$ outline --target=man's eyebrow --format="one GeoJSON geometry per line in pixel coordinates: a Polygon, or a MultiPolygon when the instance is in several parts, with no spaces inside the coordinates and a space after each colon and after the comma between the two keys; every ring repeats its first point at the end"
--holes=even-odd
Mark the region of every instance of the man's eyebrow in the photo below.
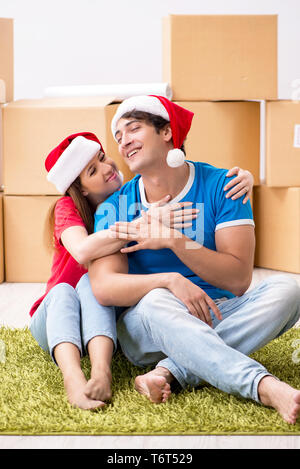
{"type": "MultiPolygon", "coordinates": [[[[125,127],[127,127],[133,123],[137,122],[141,122],[140,121],[139,119],[133,119],[129,121],[125,124],[125,127]]],[[[116,137],[118,136],[116,135],[120,133],[120,130],[117,130],[115,134],[115,138],[116,137]]]]}

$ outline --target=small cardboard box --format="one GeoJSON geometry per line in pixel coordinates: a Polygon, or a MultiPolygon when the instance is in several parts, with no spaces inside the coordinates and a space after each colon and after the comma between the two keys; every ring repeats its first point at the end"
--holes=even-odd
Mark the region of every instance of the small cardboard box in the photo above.
{"type": "Polygon", "coordinates": [[[51,270],[53,251],[47,248],[45,241],[45,223],[49,209],[58,198],[54,196],[8,196],[4,195],[4,234],[5,256],[5,277],[7,282],[47,282],[50,276],[51,270]]]}
{"type": "Polygon", "coordinates": [[[187,137],[185,144],[187,159],[209,163],[217,167],[225,168],[229,169],[234,166],[239,166],[250,171],[253,175],[255,184],[259,184],[260,146],[260,104],[257,102],[206,102],[176,102],[180,105],[188,109],[194,113],[191,129],[187,137]]]}
{"type": "Polygon", "coordinates": [[[0,194],[0,282],[1,284],[4,280],[4,247],[3,238],[4,234],[3,229],[3,194],[0,194]]]}
{"type": "Polygon", "coordinates": [[[273,188],[262,185],[254,188],[254,195],[253,199],[254,207],[254,217],[256,229],[256,243],[255,266],[294,273],[300,273],[300,188],[273,188]]]}
{"type": "Polygon", "coordinates": [[[264,99],[277,99],[277,15],[171,15],[163,19],[163,80],[169,83],[173,92],[173,99],[182,101],[264,99]]]}
{"type": "Polygon", "coordinates": [[[7,18],[0,18],[0,103],[9,102],[13,100],[14,96],[14,44],[13,19],[7,18]]]}
{"type": "Polygon", "coordinates": [[[293,101],[284,100],[280,101],[270,101],[266,103],[266,127],[265,131],[266,135],[265,160],[265,181],[266,185],[276,187],[283,187],[300,186],[300,101],[293,101]]]}
{"type": "Polygon", "coordinates": [[[75,98],[52,98],[29,100],[21,100],[10,103],[3,107],[3,127],[4,193],[10,195],[53,195],[58,193],[54,185],[46,180],[47,173],[44,164],[46,158],[50,151],[69,135],[78,132],[87,131],[95,133],[101,142],[106,153],[113,158],[124,175],[124,183],[132,178],[133,174],[129,171],[128,167],[119,154],[117,145],[111,133],[110,123],[119,104],[111,104],[114,98],[92,97],[79,97],[75,98]]]}

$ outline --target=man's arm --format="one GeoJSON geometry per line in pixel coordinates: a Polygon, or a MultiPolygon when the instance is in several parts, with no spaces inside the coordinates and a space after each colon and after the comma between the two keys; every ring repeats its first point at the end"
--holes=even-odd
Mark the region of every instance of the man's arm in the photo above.
{"type": "Polygon", "coordinates": [[[209,310],[210,307],[218,319],[222,319],[221,313],[214,302],[202,289],[180,274],[173,272],[155,274],[139,275],[128,274],[128,269],[127,256],[121,253],[117,253],[97,260],[92,263],[89,268],[89,274],[92,290],[99,303],[105,306],[129,306],[137,304],[147,293],[156,288],[167,288],[178,298],[184,303],[191,314],[207,323],[211,326],[211,316],[209,310]]]}
{"type": "Polygon", "coordinates": [[[127,255],[119,252],[96,260],[89,264],[89,276],[93,293],[100,304],[108,306],[110,305],[119,306],[130,306],[135,304],[150,291],[155,288],[168,288],[172,275],[168,273],[140,275],[128,274],[128,266],[127,255]]]}
{"type": "Polygon", "coordinates": [[[254,259],[255,242],[254,227],[250,225],[243,225],[239,226],[227,227],[216,231],[215,235],[216,251],[211,250],[191,240],[185,236],[169,239],[169,248],[179,257],[181,261],[191,269],[194,273],[207,282],[219,288],[227,290],[238,296],[242,295],[248,288],[251,282],[253,269],[254,259]]]}

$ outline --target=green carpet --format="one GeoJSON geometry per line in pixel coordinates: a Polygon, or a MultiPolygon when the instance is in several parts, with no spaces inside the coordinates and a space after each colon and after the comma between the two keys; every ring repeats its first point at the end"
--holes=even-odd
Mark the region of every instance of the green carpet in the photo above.
{"type": "MultiPolygon", "coordinates": [[[[149,434],[153,435],[188,434],[300,434],[300,421],[295,425],[286,424],[274,409],[267,408],[250,401],[228,395],[210,386],[204,386],[195,390],[176,391],[167,403],[159,405],[152,404],[133,389],[134,377],[142,371],[133,366],[118,351],[114,357],[112,366],[113,380],[113,398],[105,408],[95,411],[88,411],[72,408],[66,400],[61,373],[48,356],[39,348],[28,329],[11,329],[3,327],[0,330],[0,345],[3,349],[0,358],[0,434],[15,434],[30,435],[47,434],[116,435],[129,434],[134,435],[149,434]]],[[[271,373],[300,389],[300,365],[295,358],[295,340],[300,338],[300,329],[293,329],[251,356],[268,368],[271,373]]],[[[88,357],[81,360],[87,377],[90,371],[88,357]]]]}

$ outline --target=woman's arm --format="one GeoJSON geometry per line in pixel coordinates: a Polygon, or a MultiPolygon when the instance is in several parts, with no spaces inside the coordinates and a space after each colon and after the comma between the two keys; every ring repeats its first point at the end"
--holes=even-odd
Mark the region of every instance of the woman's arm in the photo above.
{"type": "MultiPolygon", "coordinates": [[[[61,241],[65,247],[76,261],[80,264],[86,264],[93,260],[110,255],[118,251],[129,242],[125,239],[121,240],[116,238],[114,231],[110,229],[103,230],[89,235],[85,227],[79,225],[69,227],[64,230],[61,235],[61,241]]],[[[197,216],[198,210],[186,208],[193,204],[188,202],[182,203],[165,205],[169,197],[165,197],[151,207],[151,213],[161,219],[167,224],[173,227],[179,226],[180,227],[189,226],[189,222],[197,216]]],[[[137,217],[134,221],[127,223],[133,228],[140,224],[141,219],[137,217]]]]}
{"type": "Polygon", "coordinates": [[[97,232],[89,235],[84,226],[71,226],[64,230],[61,235],[61,242],[74,259],[80,264],[86,264],[95,259],[112,254],[118,251],[129,241],[113,238],[110,230],[109,229],[97,232]]]}

